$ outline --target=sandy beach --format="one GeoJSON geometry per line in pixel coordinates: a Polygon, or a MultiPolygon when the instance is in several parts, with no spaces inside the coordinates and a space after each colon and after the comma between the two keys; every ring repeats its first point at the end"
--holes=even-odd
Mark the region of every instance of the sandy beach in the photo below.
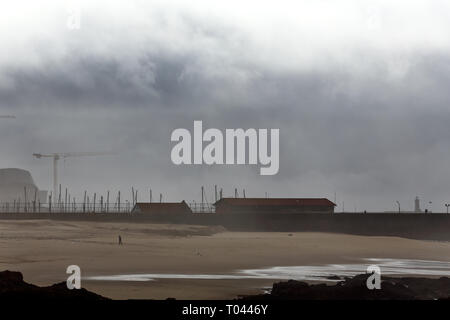
{"type": "Polygon", "coordinates": [[[323,233],[229,232],[219,227],[157,224],[41,220],[1,220],[0,225],[0,270],[22,271],[25,281],[40,285],[47,285],[67,280],[66,267],[73,264],[80,266],[83,279],[81,286],[104,296],[117,299],[164,299],[170,297],[181,299],[229,299],[241,294],[257,294],[273,283],[274,279],[225,279],[221,280],[183,279],[156,279],[152,281],[109,281],[87,280],[91,277],[130,274],[234,274],[237,270],[265,268],[277,266],[307,266],[350,263],[368,258],[410,259],[443,261],[450,262],[450,242],[412,240],[394,237],[373,237],[323,233]],[[123,240],[123,246],[118,245],[119,234],[123,240]]]}

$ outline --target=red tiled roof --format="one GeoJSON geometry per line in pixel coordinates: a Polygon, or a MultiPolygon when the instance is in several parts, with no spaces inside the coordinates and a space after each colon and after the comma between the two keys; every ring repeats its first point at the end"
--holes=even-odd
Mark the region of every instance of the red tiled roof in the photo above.
{"type": "Polygon", "coordinates": [[[215,206],[220,205],[247,206],[335,206],[337,205],[325,198],[222,198],[214,204],[215,206]]]}

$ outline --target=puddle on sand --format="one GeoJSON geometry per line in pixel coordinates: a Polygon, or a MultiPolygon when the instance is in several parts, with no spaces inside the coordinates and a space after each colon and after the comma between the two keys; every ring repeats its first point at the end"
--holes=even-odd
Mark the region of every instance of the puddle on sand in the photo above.
{"type": "Polygon", "coordinates": [[[345,277],[350,277],[359,274],[365,273],[368,266],[374,264],[379,266],[383,275],[399,275],[404,276],[408,275],[425,276],[450,276],[450,262],[425,260],[403,259],[372,259],[363,259],[361,263],[351,264],[332,264],[317,266],[277,266],[268,268],[239,270],[235,272],[227,274],[139,274],[127,274],[103,276],[94,276],[82,278],[85,280],[102,281],[154,281],[158,279],[187,279],[210,280],[260,279],[286,280],[290,279],[305,281],[325,281],[334,282],[339,280],[327,279],[332,276],[345,277]]]}

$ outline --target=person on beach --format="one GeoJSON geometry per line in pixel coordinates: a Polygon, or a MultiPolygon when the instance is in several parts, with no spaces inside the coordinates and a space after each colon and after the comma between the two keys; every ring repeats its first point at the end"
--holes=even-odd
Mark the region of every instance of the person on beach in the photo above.
{"type": "Polygon", "coordinates": [[[122,239],[120,235],[118,237],[118,244],[120,245],[124,244],[122,242],[122,239]]]}

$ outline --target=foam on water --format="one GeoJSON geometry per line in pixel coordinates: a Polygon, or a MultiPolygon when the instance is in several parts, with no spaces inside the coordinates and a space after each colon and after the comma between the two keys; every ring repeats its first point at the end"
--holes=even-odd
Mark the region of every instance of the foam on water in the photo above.
{"type": "Polygon", "coordinates": [[[362,263],[348,264],[332,264],[317,266],[276,266],[267,268],[239,270],[229,274],[150,274],[129,274],[85,277],[84,280],[109,281],[154,281],[158,279],[187,279],[210,280],[258,279],[288,280],[289,279],[307,281],[321,280],[322,281],[340,281],[328,279],[330,276],[349,277],[366,272],[368,266],[374,264],[379,266],[383,275],[399,275],[404,276],[409,275],[432,276],[450,276],[450,262],[425,260],[403,259],[380,259],[371,258],[367,259],[363,259],[362,263]]]}

